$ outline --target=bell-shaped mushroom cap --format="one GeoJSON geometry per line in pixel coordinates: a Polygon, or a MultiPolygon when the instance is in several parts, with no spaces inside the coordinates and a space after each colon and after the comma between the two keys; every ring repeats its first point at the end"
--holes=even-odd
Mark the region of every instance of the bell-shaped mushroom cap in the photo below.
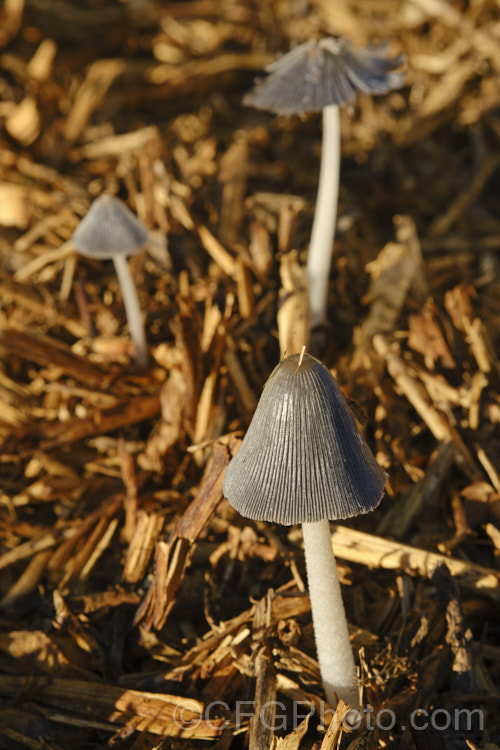
{"type": "Polygon", "coordinates": [[[241,446],[227,467],[223,487],[225,495],[233,507],[245,517],[288,525],[298,523],[342,519],[367,512],[377,506],[381,499],[387,478],[361,436],[344,396],[330,372],[321,362],[306,354],[299,367],[300,355],[295,354],[283,360],[275,369],[266,383],[252,420],[241,446]]]}
{"type": "Polygon", "coordinates": [[[148,230],[120,199],[107,195],[103,195],[95,200],[73,234],[73,242],[78,252],[86,256],[99,259],[109,259],[117,255],[131,255],[144,247],[148,239],[148,230]]]}
{"type": "Polygon", "coordinates": [[[401,87],[405,76],[400,72],[388,72],[402,64],[404,60],[402,56],[386,58],[387,43],[360,49],[354,48],[347,40],[328,37],[299,45],[267,66],[269,76],[244,97],[243,104],[285,115],[300,114],[319,111],[329,105],[337,105],[352,102],[358,91],[370,94],[384,94],[392,89],[401,87]]]}

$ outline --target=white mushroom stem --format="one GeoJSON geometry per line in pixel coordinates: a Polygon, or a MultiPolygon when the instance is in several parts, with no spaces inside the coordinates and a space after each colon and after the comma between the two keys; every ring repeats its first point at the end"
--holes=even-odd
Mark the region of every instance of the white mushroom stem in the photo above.
{"type": "Polygon", "coordinates": [[[148,362],[148,351],[143,321],[136,288],[132,276],[128,262],[124,255],[114,255],[113,259],[121,290],[127,318],[130,333],[135,349],[135,357],[137,364],[141,367],[146,367],[148,362]]]}
{"type": "Polygon", "coordinates": [[[338,199],[341,149],[339,106],[330,104],[323,109],[323,134],[321,162],[317,197],[307,263],[307,270],[309,283],[310,319],[311,328],[323,324],[326,318],[328,288],[332,251],[335,231],[338,199]]]}
{"type": "Polygon", "coordinates": [[[323,685],[328,703],[334,708],[340,699],[359,710],[359,697],[353,655],[332,546],[329,521],[322,521],[302,524],[306,566],[317,652],[323,685]]]}

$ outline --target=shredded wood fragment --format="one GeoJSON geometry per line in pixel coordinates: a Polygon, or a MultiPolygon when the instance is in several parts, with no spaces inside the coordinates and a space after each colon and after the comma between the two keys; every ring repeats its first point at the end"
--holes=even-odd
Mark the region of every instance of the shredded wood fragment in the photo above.
{"type": "Polygon", "coordinates": [[[105,96],[108,89],[116,78],[123,70],[124,64],[119,60],[98,60],[90,66],[84,80],[76,93],[74,102],[66,123],[64,136],[69,143],[76,141],[86,126],[93,112],[105,96]]]}
{"type": "Polygon", "coordinates": [[[402,241],[388,243],[380,252],[376,259],[368,264],[366,268],[371,278],[370,289],[362,301],[370,306],[370,311],[357,334],[357,341],[360,346],[370,345],[374,335],[393,330],[410,289],[415,286],[421,296],[426,284],[423,275],[421,250],[413,221],[407,216],[398,216],[396,223],[399,228],[399,237],[402,241]]]}
{"type": "Polygon", "coordinates": [[[296,251],[291,251],[282,257],[280,268],[281,286],[279,294],[279,307],[277,316],[281,356],[287,356],[300,352],[304,346],[308,344],[310,331],[309,308],[309,297],[307,275],[305,267],[299,264],[296,251]]]}
{"type": "Polygon", "coordinates": [[[378,333],[373,342],[377,351],[382,357],[386,358],[388,370],[411,404],[418,412],[437,440],[454,443],[460,456],[460,464],[471,479],[478,479],[478,472],[469,450],[453,425],[447,418],[445,413],[432,405],[425,389],[412,374],[410,369],[394,350],[391,350],[383,337],[378,333]]]}
{"type": "Polygon", "coordinates": [[[113,724],[124,725],[129,722],[131,717],[137,718],[134,724],[135,731],[146,731],[156,735],[188,738],[193,739],[209,739],[219,736],[222,730],[223,722],[214,718],[210,721],[203,719],[203,705],[198,701],[179,697],[174,695],[127,690],[98,683],[65,679],[47,678],[30,679],[29,677],[4,676],[0,677],[0,694],[7,696],[22,689],[25,695],[61,712],[60,721],[67,715],[70,722],[72,712],[78,713],[83,720],[86,714],[91,721],[97,719],[109,721],[113,724]]]}
{"type": "Polygon", "coordinates": [[[197,495],[172,532],[169,543],[160,542],[156,543],[154,582],[137,612],[136,621],[145,623],[147,627],[161,628],[174,604],[176,594],[194,550],[193,546],[214,511],[222,496],[223,471],[229,460],[227,448],[219,443],[215,448],[212,458],[207,465],[205,473],[197,495]]]}
{"type": "Polygon", "coordinates": [[[401,570],[410,574],[415,573],[425,577],[431,576],[434,569],[440,563],[446,564],[452,574],[460,584],[471,589],[476,589],[493,600],[500,600],[500,572],[454,558],[450,558],[426,550],[413,547],[345,527],[337,526],[333,530],[332,538],[335,554],[340,558],[372,567],[381,567],[393,570],[401,570]]]}

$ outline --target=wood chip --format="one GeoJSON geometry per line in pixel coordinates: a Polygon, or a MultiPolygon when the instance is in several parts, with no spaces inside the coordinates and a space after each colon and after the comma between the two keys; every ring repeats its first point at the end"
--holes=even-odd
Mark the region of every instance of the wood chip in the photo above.
{"type": "Polygon", "coordinates": [[[24,697],[56,709],[63,714],[79,715],[81,719],[107,721],[120,727],[130,722],[132,716],[135,720],[134,725],[135,731],[145,731],[156,735],[206,740],[215,738],[221,734],[223,722],[214,718],[208,721],[203,718],[204,706],[198,701],[179,697],[174,695],[128,690],[96,682],[60,679],[56,678],[35,678],[11,676],[0,676],[0,695],[9,696],[22,690],[24,697]]]}
{"type": "Polygon", "coordinates": [[[472,638],[472,634],[465,624],[458,590],[447,566],[443,563],[436,568],[432,575],[432,580],[435,586],[440,603],[445,612],[447,627],[446,641],[450,644],[453,655],[451,682],[452,688],[462,693],[472,692],[474,686],[473,680],[470,643],[472,638]]]}
{"type": "Polygon", "coordinates": [[[235,275],[236,271],[236,264],[234,259],[230,254],[208,229],[207,227],[200,225],[197,229],[199,237],[203,247],[225,274],[231,277],[235,275]]]}
{"type": "Polygon", "coordinates": [[[27,198],[28,198],[28,188],[23,185],[4,183],[0,183],[0,225],[5,226],[12,226],[24,229],[28,223],[29,214],[27,198]]]}
{"type": "Polygon", "coordinates": [[[193,553],[193,545],[208,521],[222,497],[223,472],[229,460],[227,448],[220,444],[215,444],[212,459],[208,463],[196,497],[171,533],[169,544],[160,541],[156,546],[154,582],[136,614],[136,622],[143,622],[146,627],[162,628],[173,606],[176,594],[193,553]]]}
{"type": "Polygon", "coordinates": [[[492,361],[495,362],[497,372],[500,371],[497,360],[493,353],[494,349],[489,340],[481,320],[473,315],[472,300],[476,295],[475,290],[468,285],[462,284],[445,293],[445,305],[457,329],[465,334],[469,345],[479,368],[482,372],[488,374],[491,370],[492,361]]]}
{"type": "Polygon", "coordinates": [[[248,168],[248,144],[244,134],[239,133],[221,159],[219,173],[219,180],[222,185],[222,200],[219,227],[219,235],[223,244],[230,247],[238,240],[240,227],[244,216],[244,200],[246,191],[248,168]]]}
{"type": "Polygon", "coordinates": [[[83,81],[78,90],[71,110],[66,122],[65,131],[65,137],[68,142],[73,143],[78,139],[86,126],[92,114],[104,97],[115,79],[121,74],[125,66],[122,60],[98,60],[90,66],[83,81]]]}
{"type": "Polygon", "coordinates": [[[422,418],[436,439],[440,441],[451,442],[455,445],[460,458],[460,465],[471,479],[479,479],[478,472],[471,454],[453,425],[449,422],[444,413],[437,409],[431,404],[426,392],[419,382],[413,377],[408,366],[396,353],[394,349],[390,349],[389,345],[381,335],[377,334],[373,341],[374,346],[378,353],[386,359],[388,370],[409,401],[422,418]]]}
{"type": "Polygon", "coordinates": [[[403,539],[415,518],[419,517],[424,508],[429,508],[437,506],[439,501],[439,495],[443,482],[447,479],[453,463],[455,450],[453,444],[446,442],[439,447],[437,454],[429,466],[422,480],[412,487],[406,497],[396,503],[386,514],[377,528],[377,533],[381,535],[387,534],[396,539],[403,539]]]}
{"type": "Polygon", "coordinates": [[[242,408],[245,419],[249,421],[253,415],[257,404],[257,398],[247,379],[245,372],[236,352],[236,346],[234,340],[228,334],[225,340],[226,348],[224,354],[224,361],[227,366],[229,375],[238,395],[242,408]]]}
{"type": "Polygon", "coordinates": [[[363,298],[363,302],[370,305],[369,314],[357,333],[357,344],[363,346],[370,345],[374,336],[393,329],[410,289],[417,284],[424,288],[421,247],[416,234],[415,226],[410,217],[399,216],[397,220],[401,242],[389,242],[380,252],[376,259],[367,265],[366,269],[371,277],[370,287],[367,295],[363,298]]]}
{"type": "Polygon", "coordinates": [[[411,315],[409,318],[409,333],[408,344],[413,350],[422,354],[427,368],[433,370],[438,361],[445,368],[454,368],[456,364],[451,353],[442,331],[436,318],[436,307],[428,302],[420,315],[411,315]]]}
{"type": "Polygon", "coordinates": [[[140,464],[142,468],[161,472],[163,458],[181,435],[183,415],[187,405],[187,399],[188,393],[185,378],[182,372],[177,369],[173,369],[162,386],[160,394],[161,418],[156,424],[147,441],[145,453],[140,458],[140,464]]]}
{"type": "Polygon", "coordinates": [[[300,353],[303,346],[308,346],[310,331],[308,285],[306,269],[299,264],[297,251],[292,251],[283,256],[280,264],[281,288],[279,293],[278,324],[280,347],[281,356],[288,356],[295,353],[300,353]]]}
{"type": "Polygon", "coordinates": [[[338,526],[333,528],[332,541],[334,550],[337,557],[374,568],[381,567],[386,569],[403,571],[409,574],[416,574],[429,578],[438,563],[446,564],[450,572],[461,586],[471,590],[476,589],[495,601],[500,600],[500,572],[457,559],[385,539],[344,527],[338,526]]]}
{"type": "Polygon", "coordinates": [[[148,514],[144,511],[139,511],[136,526],[128,548],[123,573],[124,580],[130,583],[135,583],[143,579],[144,577],[156,544],[163,527],[164,522],[164,518],[156,514],[148,514]]]}
{"type": "Polygon", "coordinates": [[[6,119],[5,123],[5,127],[10,136],[22,144],[27,145],[31,144],[38,136],[40,132],[41,123],[36,101],[32,96],[27,96],[13,109],[6,119]]]}

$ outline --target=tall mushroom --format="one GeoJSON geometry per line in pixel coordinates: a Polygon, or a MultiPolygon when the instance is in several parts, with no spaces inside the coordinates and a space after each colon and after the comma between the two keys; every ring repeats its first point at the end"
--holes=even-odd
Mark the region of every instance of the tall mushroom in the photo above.
{"type": "Polygon", "coordinates": [[[146,367],[148,360],[148,351],[144,327],[136,289],[126,257],[131,255],[143,248],[149,239],[147,229],[122,201],[109,195],[102,195],[93,202],[89,210],[78,226],[73,235],[73,242],[79,254],[96,259],[113,259],[122,294],[130,332],[134,344],[136,361],[139,366],[146,367]]]}
{"type": "Polygon", "coordinates": [[[337,211],[340,165],[340,129],[339,106],[354,101],[357,92],[372,94],[383,94],[402,85],[404,78],[402,73],[387,72],[402,64],[403,57],[386,58],[387,45],[383,44],[356,50],[346,39],[325,38],[320,40],[303,43],[267,66],[269,75],[243,98],[245,104],[286,116],[323,111],[323,142],[317,198],[307,262],[309,285],[311,328],[322,325],[326,319],[328,284],[337,211]]]}
{"type": "Polygon", "coordinates": [[[317,651],[323,685],[328,702],[334,706],[340,698],[357,708],[359,703],[353,656],[331,542],[329,520],[343,519],[367,512],[377,506],[383,494],[386,476],[361,436],[344,396],[327,367],[310,355],[293,354],[276,367],[266,383],[252,420],[240,448],[227,467],[223,486],[224,494],[235,509],[248,518],[287,525],[301,523],[317,651]]]}

